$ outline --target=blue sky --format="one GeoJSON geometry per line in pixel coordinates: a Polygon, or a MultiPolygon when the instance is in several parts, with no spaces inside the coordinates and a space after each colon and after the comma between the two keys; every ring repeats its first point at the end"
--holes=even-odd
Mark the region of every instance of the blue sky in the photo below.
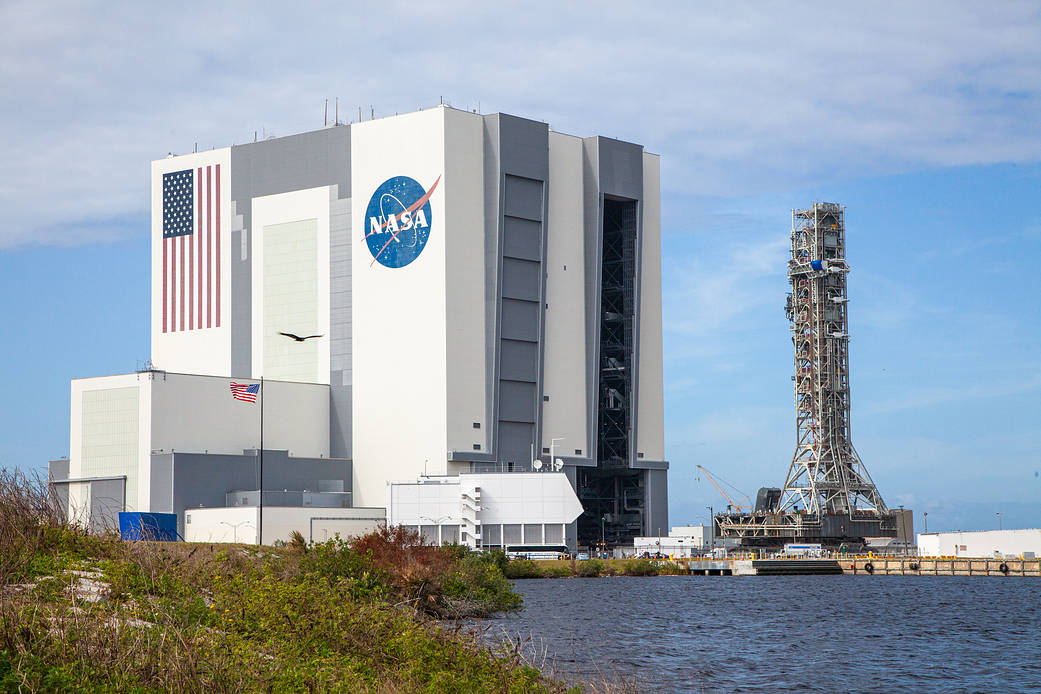
{"type": "Polygon", "coordinates": [[[630,3],[581,4],[448,2],[419,7],[404,3],[308,3],[290,8],[252,4],[155,8],[127,4],[9,2],[0,7],[0,22],[17,29],[0,47],[0,128],[8,136],[0,166],[0,384],[0,465],[32,468],[68,451],[68,379],[131,370],[148,356],[148,162],[174,152],[251,141],[254,133],[283,135],[320,127],[324,100],[340,97],[341,115],[402,112],[439,102],[544,119],[563,133],[608,135],[636,141],[663,155],[663,248],[667,442],[673,523],[696,522],[726,502],[693,472],[700,462],[747,493],[782,482],[794,443],[790,343],[783,311],[785,254],[791,209],[821,199],[847,205],[854,443],[889,503],[929,511],[930,529],[992,527],[1000,510],[1006,526],[1041,526],[1041,9],[1034,3],[877,3],[852,9],[828,3],[664,3],[633,9],[630,3]]]}

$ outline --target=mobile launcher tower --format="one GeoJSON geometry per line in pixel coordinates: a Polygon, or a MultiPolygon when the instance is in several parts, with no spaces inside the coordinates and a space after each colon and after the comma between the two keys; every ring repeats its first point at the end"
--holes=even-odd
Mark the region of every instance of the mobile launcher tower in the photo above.
{"type": "Polygon", "coordinates": [[[814,203],[809,209],[792,211],[791,256],[787,267],[792,292],[787,296],[786,313],[792,325],[795,373],[793,377],[796,415],[797,444],[783,489],[760,488],[753,512],[720,514],[715,518],[720,537],[736,539],[746,547],[769,547],[791,542],[818,542],[826,546],[855,548],[867,538],[896,537],[896,517],[887,507],[851,442],[848,344],[847,277],[850,268],[846,260],[844,208],[834,203],[814,203]]]}

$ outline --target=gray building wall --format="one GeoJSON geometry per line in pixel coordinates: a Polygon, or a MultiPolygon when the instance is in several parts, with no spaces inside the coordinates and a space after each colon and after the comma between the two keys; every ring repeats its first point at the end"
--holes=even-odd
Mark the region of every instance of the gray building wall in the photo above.
{"type": "Polygon", "coordinates": [[[57,480],[65,480],[69,478],[70,462],[68,458],[49,461],[48,466],[48,481],[51,483],[50,488],[55,496],[57,503],[67,518],[69,505],[69,488],[67,484],[62,484],[58,485],[52,484],[57,480]]]}
{"type": "Polygon", "coordinates": [[[486,186],[486,219],[487,247],[496,249],[488,261],[486,272],[495,272],[493,307],[495,334],[491,344],[495,374],[489,382],[493,384],[493,450],[497,463],[508,469],[529,470],[533,445],[537,456],[541,439],[542,367],[544,358],[545,252],[546,184],[548,176],[548,126],[543,123],[501,114],[486,116],[485,174],[493,183],[486,186]]]}
{"type": "MultiPolygon", "coordinates": [[[[184,509],[189,508],[222,507],[226,505],[226,495],[229,491],[258,489],[258,457],[255,451],[248,451],[242,455],[228,455],[185,453],[165,453],[151,455],[151,511],[156,512],[176,513],[178,517],[178,531],[184,535],[184,509]]],[[[287,451],[264,450],[264,490],[317,490],[328,488],[328,481],[341,482],[343,491],[350,491],[352,476],[351,464],[349,460],[330,458],[289,458],[287,451]]]]}
{"type": "Polygon", "coordinates": [[[324,186],[334,186],[330,202],[330,353],[331,357],[330,380],[331,455],[349,458],[351,449],[350,344],[351,329],[350,236],[350,126],[332,126],[321,130],[231,147],[232,263],[232,376],[247,378],[252,376],[252,303],[250,255],[252,251],[251,210],[253,198],[324,186]]]}

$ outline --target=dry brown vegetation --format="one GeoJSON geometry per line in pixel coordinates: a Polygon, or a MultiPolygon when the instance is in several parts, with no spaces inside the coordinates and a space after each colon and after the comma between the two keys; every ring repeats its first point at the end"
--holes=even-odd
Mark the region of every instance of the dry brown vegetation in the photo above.
{"type": "Polygon", "coordinates": [[[486,613],[520,605],[494,556],[471,554],[460,548],[425,546],[416,535],[387,530],[350,543],[337,541],[309,546],[300,539],[280,548],[121,541],[115,535],[92,535],[66,523],[45,483],[6,471],[0,473],[0,691],[194,691],[493,692],[564,691],[566,686],[544,678],[507,647],[492,652],[473,637],[432,617],[486,613]]]}

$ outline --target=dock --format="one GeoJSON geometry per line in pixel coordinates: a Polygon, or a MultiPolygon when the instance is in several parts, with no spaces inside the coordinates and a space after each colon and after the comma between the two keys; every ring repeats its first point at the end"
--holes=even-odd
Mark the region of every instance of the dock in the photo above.
{"type": "Polygon", "coordinates": [[[954,576],[1041,577],[1041,559],[968,558],[964,557],[888,557],[858,556],[821,559],[801,558],[731,559],[692,560],[680,563],[692,575],[717,576],[825,575],[906,576],[954,576]]]}

